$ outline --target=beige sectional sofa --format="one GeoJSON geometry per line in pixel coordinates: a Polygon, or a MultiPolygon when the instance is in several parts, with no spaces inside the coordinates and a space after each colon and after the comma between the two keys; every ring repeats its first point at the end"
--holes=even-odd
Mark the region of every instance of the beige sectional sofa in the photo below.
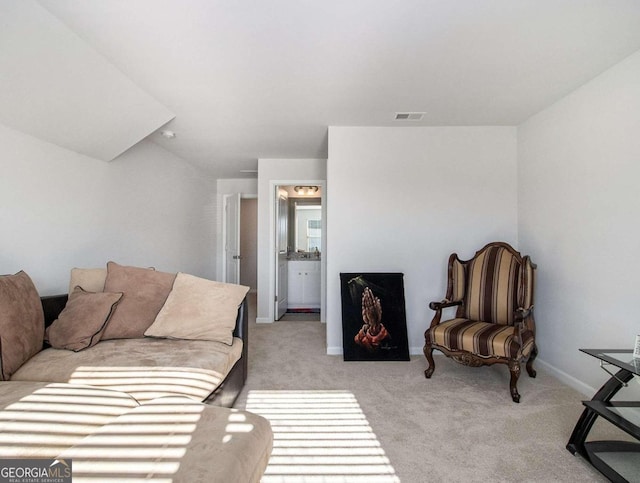
{"type": "Polygon", "coordinates": [[[268,420],[251,413],[230,408],[246,380],[247,344],[246,290],[182,274],[168,275],[148,269],[122,266],[109,262],[107,269],[72,270],[70,296],[40,297],[26,273],[0,277],[0,366],[0,458],[59,458],[72,460],[74,481],[158,479],[176,482],[221,481],[259,481],[268,463],[273,437],[268,420]],[[115,319],[121,327],[106,331],[115,319]],[[41,348],[44,337],[54,346],[41,348]],[[145,316],[147,320],[141,326],[133,327],[145,316]]]}

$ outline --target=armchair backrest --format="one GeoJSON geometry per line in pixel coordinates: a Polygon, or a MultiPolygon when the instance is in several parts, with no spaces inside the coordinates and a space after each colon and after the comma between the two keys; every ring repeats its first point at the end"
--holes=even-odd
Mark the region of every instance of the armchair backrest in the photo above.
{"type": "Polygon", "coordinates": [[[513,325],[515,310],[520,307],[527,308],[533,305],[535,267],[528,256],[523,257],[507,243],[495,242],[487,245],[476,253],[474,257],[467,261],[461,261],[454,253],[449,259],[449,277],[447,298],[451,300],[460,300],[464,302],[457,313],[459,317],[504,325],[513,325]]]}

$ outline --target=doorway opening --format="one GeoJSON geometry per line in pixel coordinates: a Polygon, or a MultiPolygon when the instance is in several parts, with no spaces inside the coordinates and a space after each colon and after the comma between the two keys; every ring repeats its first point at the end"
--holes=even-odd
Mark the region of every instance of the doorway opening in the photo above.
{"type": "Polygon", "coordinates": [[[241,255],[240,274],[240,284],[249,287],[251,293],[257,292],[257,265],[258,243],[257,239],[258,231],[257,227],[258,213],[258,199],[255,197],[241,197],[240,216],[240,251],[241,255]]]}
{"type": "Polygon", "coordinates": [[[292,184],[275,186],[275,292],[274,320],[322,320],[322,309],[324,297],[324,264],[323,259],[324,225],[322,193],[322,186],[292,184]]]}
{"type": "Polygon", "coordinates": [[[223,196],[223,216],[222,220],[223,232],[223,259],[222,282],[240,284],[249,287],[252,293],[257,292],[257,282],[258,232],[257,228],[258,210],[258,200],[256,195],[243,195],[236,193],[223,196]]]}

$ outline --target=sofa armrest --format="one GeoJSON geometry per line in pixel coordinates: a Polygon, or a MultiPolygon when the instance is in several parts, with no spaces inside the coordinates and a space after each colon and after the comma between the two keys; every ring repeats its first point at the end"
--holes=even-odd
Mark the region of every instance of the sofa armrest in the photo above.
{"type": "Polygon", "coordinates": [[[58,317],[66,305],[68,298],[68,294],[60,294],[62,295],[45,296],[41,297],[41,301],[43,309],[45,322],[45,327],[47,327],[53,323],[58,317]]]}
{"type": "Polygon", "coordinates": [[[245,297],[239,307],[236,323],[236,326],[234,330],[234,336],[243,339],[242,358],[241,363],[243,367],[242,382],[245,383],[248,372],[248,305],[247,298],[245,297]]]}
{"type": "Polygon", "coordinates": [[[238,311],[236,321],[236,325],[233,332],[233,336],[240,338],[244,341],[247,339],[248,321],[248,310],[247,301],[246,297],[245,297],[238,308],[238,311]]]}

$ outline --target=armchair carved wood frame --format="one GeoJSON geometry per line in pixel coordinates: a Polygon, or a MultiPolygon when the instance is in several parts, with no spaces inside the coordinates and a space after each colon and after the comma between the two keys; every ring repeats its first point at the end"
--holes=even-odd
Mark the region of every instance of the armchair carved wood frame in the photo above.
{"type": "Polygon", "coordinates": [[[425,371],[426,378],[431,378],[435,368],[432,350],[437,349],[459,363],[473,367],[503,363],[508,365],[510,373],[510,393],[513,401],[519,403],[520,397],[517,388],[521,362],[527,359],[526,370],[531,378],[537,375],[532,365],[538,352],[535,340],[535,326],[533,307],[536,267],[527,255],[523,257],[514,248],[504,242],[491,242],[477,252],[471,260],[461,261],[455,253],[450,256],[448,264],[448,280],[446,298],[440,302],[430,302],[429,307],[436,312],[425,334],[424,354],[429,365],[425,371]],[[455,318],[441,322],[443,308],[457,307],[455,318]]]}

